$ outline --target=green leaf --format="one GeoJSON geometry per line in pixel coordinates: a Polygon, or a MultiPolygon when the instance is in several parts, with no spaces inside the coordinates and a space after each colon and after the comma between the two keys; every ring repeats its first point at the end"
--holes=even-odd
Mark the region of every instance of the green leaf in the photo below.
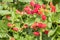
{"type": "Polygon", "coordinates": [[[49,2],[53,0],[45,0],[49,2]]]}
{"type": "Polygon", "coordinates": [[[41,19],[37,18],[35,20],[36,22],[40,22],[41,19]]]}
{"type": "Polygon", "coordinates": [[[0,0],[1,3],[3,1],[1,0],[0,0]]]}
{"type": "Polygon", "coordinates": [[[4,38],[4,37],[8,38],[8,37],[7,33],[3,32],[5,33],[0,33],[0,38],[4,38]]]}
{"type": "Polygon", "coordinates": [[[31,25],[35,22],[35,18],[33,17],[29,18],[28,18],[25,23],[29,25],[31,25]]]}
{"type": "Polygon", "coordinates": [[[16,17],[14,12],[12,10],[11,12],[12,18],[11,16],[12,24],[13,24],[15,20],[15,16],[16,17]]]}
{"type": "Polygon", "coordinates": [[[60,40],[60,38],[57,38],[57,40],[60,40]]]}
{"type": "Polygon", "coordinates": [[[41,17],[40,16],[36,16],[35,21],[36,22],[40,22],[41,21],[41,17]]]}
{"type": "Polygon", "coordinates": [[[13,33],[14,38],[18,39],[19,38],[19,34],[17,33],[13,33]]]}
{"type": "Polygon", "coordinates": [[[0,10],[0,15],[3,15],[1,16],[5,15],[10,14],[10,11],[6,10],[0,10]]]}
{"type": "Polygon", "coordinates": [[[60,23],[60,12],[56,12],[56,13],[53,18],[54,20],[52,21],[57,21],[55,22],[60,23]]]}
{"type": "Polygon", "coordinates": [[[47,24],[49,29],[50,28],[52,27],[52,23],[50,22],[47,24]]]}
{"type": "Polygon", "coordinates": [[[30,2],[32,0],[18,0],[21,2],[30,2]]]}
{"type": "Polygon", "coordinates": [[[9,8],[8,4],[9,5],[8,3],[4,3],[3,5],[2,3],[2,7],[5,9],[8,9],[9,8]]]}
{"type": "Polygon", "coordinates": [[[33,37],[34,36],[27,35],[26,34],[26,39],[29,40],[34,40],[32,39],[33,37]]]}
{"type": "Polygon", "coordinates": [[[55,37],[57,35],[55,35],[50,39],[52,40],[56,40],[55,37]]]}
{"type": "Polygon", "coordinates": [[[16,27],[20,28],[20,23],[15,23],[16,27]]]}
{"type": "Polygon", "coordinates": [[[0,20],[0,38],[8,37],[7,32],[8,32],[7,21],[3,22],[4,21],[0,20]]]}
{"type": "Polygon", "coordinates": [[[0,40],[9,40],[9,38],[0,38],[0,40]]]}
{"type": "Polygon", "coordinates": [[[60,36],[60,25],[57,30],[57,34],[59,34],[60,36]]]}
{"type": "Polygon", "coordinates": [[[48,37],[52,36],[55,32],[54,30],[50,30],[49,34],[48,32],[48,37]]]}
{"type": "Polygon", "coordinates": [[[3,8],[3,6],[0,6],[0,10],[4,9],[3,8]]]}
{"type": "Polygon", "coordinates": [[[0,32],[7,32],[8,30],[6,29],[8,29],[7,25],[7,21],[3,20],[5,21],[4,23],[2,19],[1,21],[0,19],[0,32]]]}
{"type": "Polygon", "coordinates": [[[36,0],[37,3],[42,4],[43,4],[42,0],[36,0]]]}
{"type": "Polygon", "coordinates": [[[48,35],[44,34],[43,33],[42,38],[44,40],[51,40],[51,37],[48,37],[48,35]]]}
{"type": "Polygon", "coordinates": [[[13,0],[3,0],[3,2],[13,2],[13,0]]]}
{"type": "Polygon", "coordinates": [[[18,40],[27,40],[27,39],[21,36],[18,40]]]}
{"type": "Polygon", "coordinates": [[[54,30],[50,30],[48,34],[48,37],[52,36],[52,34],[53,36],[56,31],[58,27],[57,26],[54,30]]]}

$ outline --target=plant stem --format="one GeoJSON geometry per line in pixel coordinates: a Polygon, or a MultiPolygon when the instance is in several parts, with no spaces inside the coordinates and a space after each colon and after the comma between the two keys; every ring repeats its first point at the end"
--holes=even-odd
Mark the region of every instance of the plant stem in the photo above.
{"type": "Polygon", "coordinates": [[[42,32],[40,32],[40,40],[42,40],[42,32]]]}

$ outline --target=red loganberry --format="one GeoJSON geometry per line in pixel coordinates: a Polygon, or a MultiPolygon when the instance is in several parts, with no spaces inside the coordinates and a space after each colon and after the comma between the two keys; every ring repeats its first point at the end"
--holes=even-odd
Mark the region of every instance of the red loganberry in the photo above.
{"type": "Polygon", "coordinates": [[[56,7],[52,4],[54,3],[50,2],[51,12],[56,12],[56,7]]]}
{"type": "Polygon", "coordinates": [[[38,14],[39,15],[43,15],[43,12],[42,11],[38,11],[37,15],[38,14]]]}
{"type": "Polygon", "coordinates": [[[30,11],[31,10],[29,6],[27,6],[23,9],[26,11],[30,11]]]}
{"type": "Polygon", "coordinates": [[[36,36],[40,36],[40,33],[38,32],[34,32],[32,33],[36,36]]]}
{"type": "Polygon", "coordinates": [[[38,9],[36,8],[34,8],[33,13],[38,13],[38,9]]]}
{"type": "Polygon", "coordinates": [[[26,14],[31,14],[31,10],[29,6],[27,6],[23,9],[28,13],[26,14]]]}
{"type": "Polygon", "coordinates": [[[27,14],[32,14],[31,11],[26,11],[27,14]]]}
{"type": "Polygon", "coordinates": [[[36,5],[34,7],[38,9],[42,7],[38,4],[34,4],[36,5]]]}
{"type": "Polygon", "coordinates": [[[42,15],[42,20],[46,20],[47,16],[46,18],[46,15],[42,15]]]}
{"type": "Polygon", "coordinates": [[[36,22],[32,24],[31,28],[34,28],[32,29],[37,30],[37,26],[36,28],[37,24],[37,22],[36,22]]]}
{"type": "Polygon", "coordinates": [[[27,5],[24,9],[25,11],[30,10],[30,7],[28,6],[27,5]]]}
{"type": "Polygon", "coordinates": [[[38,23],[37,26],[39,28],[46,28],[47,25],[42,23],[38,23]]]}
{"type": "Polygon", "coordinates": [[[12,25],[10,22],[6,25],[9,27],[13,26],[12,25]]]}
{"type": "Polygon", "coordinates": [[[46,6],[47,5],[42,4],[42,8],[44,8],[45,10],[46,6]]]}
{"type": "Polygon", "coordinates": [[[51,12],[56,12],[56,10],[55,6],[52,6],[51,8],[51,12]]]}
{"type": "Polygon", "coordinates": [[[31,1],[30,4],[33,8],[35,4],[35,2],[33,1],[31,1]]]}
{"type": "Polygon", "coordinates": [[[15,12],[20,14],[20,11],[19,10],[15,10],[17,11],[15,12]]]}
{"type": "Polygon", "coordinates": [[[18,28],[14,27],[13,26],[13,30],[17,32],[18,30],[18,28]]]}
{"type": "Polygon", "coordinates": [[[11,16],[7,15],[6,16],[6,17],[9,21],[11,18],[11,16]]]}
{"type": "Polygon", "coordinates": [[[37,23],[37,27],[40,28],[42,27],[42,23],[37,23]]]}
{"type": "Polygon", "coordinates": [[[46,28],[47,25],[46,24],[42,24],[42,27],[40,28],[46,28]]]}
{"type": "Polygon", "coordinates": [[[34,10],[33,11],[32,9],[31,14],[34,14],[34,10]]]}
{"type": "Polygon", "coordinates": [[[45,34],[49,34],[47,33],[50,31],[46,30],[44,32],[45,34]]]}

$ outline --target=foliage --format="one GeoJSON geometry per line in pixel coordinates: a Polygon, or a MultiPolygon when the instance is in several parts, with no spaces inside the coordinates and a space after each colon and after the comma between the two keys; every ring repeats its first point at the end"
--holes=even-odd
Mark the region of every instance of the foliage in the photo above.
{"type": "Polygon", "coordinates": [[[35,1],[29,0],[0,0],[0,40],[60,40],[60,0],[33,0],[35,1]],[[35,2],[38,6],[37,5],[37,9],[35,10],[34,10],[36,7],[34,5],[35,2]],[[50,6],[53,5],[53,7],[50,6]],[[39,13],[36,12],[37,10],[38,12],[39,13]],[[51,5],[49,4],[52,3],[51,5]],[[32,1],[33,3],[31,3],[32,1]],[[34,13],[32,12],[34,11],[34,13]],[[26,7],[27,6],[29,7],[26,7]],[[51,11],[52,10],[54,11],[51,11]]]}

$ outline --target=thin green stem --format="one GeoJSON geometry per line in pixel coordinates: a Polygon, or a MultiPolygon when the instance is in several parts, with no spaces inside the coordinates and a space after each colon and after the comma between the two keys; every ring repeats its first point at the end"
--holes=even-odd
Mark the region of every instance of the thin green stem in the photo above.
{"type": "Polygon", "coordinates": [[[42,40],[42,32],[40,32],[40,40],[42,40]]]}

